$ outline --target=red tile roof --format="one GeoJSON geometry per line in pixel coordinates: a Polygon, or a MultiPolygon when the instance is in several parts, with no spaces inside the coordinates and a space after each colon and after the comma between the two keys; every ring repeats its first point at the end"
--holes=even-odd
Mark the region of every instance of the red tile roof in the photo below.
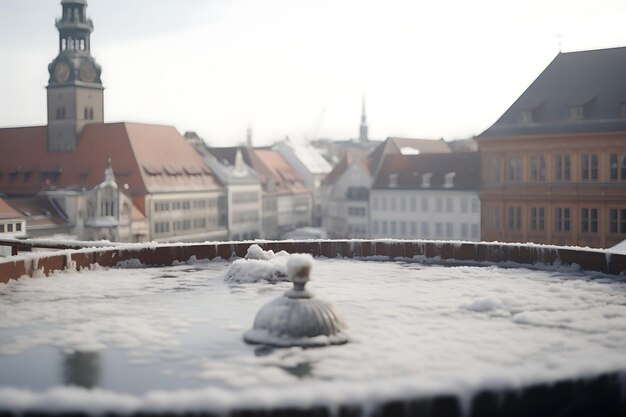
{"type": "Polygon", "coordinates": [[[304,184],[302,179],[281,154],[276,151],[261,149],[250,149],[249,152],[254,157],[250,158],[254,169],[259,173],[264,180],[271,178],[276,182],[276,192],[305,193],[309,191],[304,184]]]}
{"type": "Polygon", "coordinates": [[[201,157],[173,127],[167,126],[130,123],[114,123],[110,124],[89,124],[84,129],[74,152],[47,152],[47,130],[45,126],[0,129],[0,192],[11,194],[34,194],[46,188],[91,188],[101,182],[107,159],[111,159],[116,180],[126,193],[131,195],[138,206],[142,209],[141,197],[148,193],[179,191],[197,191],[221,188],[201,157]]]}
{"type": "Polygon", "coordinates": [[[59,226],[69,226],[69,223],[64,214],[60,210],[48,197],[42,196],[31,197],[9,198],[8,201],[13,208],[25,214],[27,221],[28,228],[49,228],[59,226]]]}
{"type": "Polygon", "coordinates": [[[327,185],[334,184],[343,174],[349,167],[356,163],[360,165],[366,172],[370,172],[370,168],[367,159],[367,152],[359,150],[348,150],[340,160],[334,167],[332,171],[322,180],[322,184],[327,185]]]}
{"type": "Polygon", "coordinates": [[[26,217],[17,211],[11,206],[2,198],[0,198],[0,219],[21,219],[26,217]]]}

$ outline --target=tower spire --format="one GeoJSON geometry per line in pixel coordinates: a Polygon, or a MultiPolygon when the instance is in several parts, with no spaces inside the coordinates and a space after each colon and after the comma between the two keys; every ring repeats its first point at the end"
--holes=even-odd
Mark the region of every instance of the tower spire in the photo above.
{"type": "Polygon", "coordinates": [[[367,142],[369,141],[368,136],[368,128],[366,119],[365,100],[365,96],[363,96],[362,101],[362,111],[360,128],[359,141],[362,142],[367,142]]]}

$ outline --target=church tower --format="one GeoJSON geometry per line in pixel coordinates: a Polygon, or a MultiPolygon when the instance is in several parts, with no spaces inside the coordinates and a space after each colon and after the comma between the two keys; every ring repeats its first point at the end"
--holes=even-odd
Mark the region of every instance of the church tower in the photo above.
{"type": "Polygon", "coordinates": [[[93,29],[93,23],[86,15],[87,0],[62,0],[62,17],[56,20],[56,26],[59,32],[59,54],[48,66],[50,76],[47,89],[48,152],[70,152],[75,149],[82,129],[87,123],[100,123],[104,122],[103,111],[103,86],[100,78],[101,69],[90,53],[90,36],[93,29]]]}
{"type": "Polygon", "coordinates": [[[368,136],[368,128],[366,120],[365,105],[365,97],[363,97],[362,104],[362,112],[360,128],[359,135],[359,141],[363,143],[367,142],[369,141],[368,136]]]}

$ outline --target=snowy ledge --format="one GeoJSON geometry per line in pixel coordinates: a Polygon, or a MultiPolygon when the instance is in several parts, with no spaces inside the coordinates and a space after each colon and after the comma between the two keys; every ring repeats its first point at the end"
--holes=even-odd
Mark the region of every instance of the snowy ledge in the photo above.
{"type": "Polygon", "coordinates": [[[525,243],[477,242],[381,239],[375,240],[306,240],[214,242],[194,243],[159,243],[113,244],[109,242],[86,242],[62,241],[65,246],[90,246],[79,249],[25,253],[0,260],[0,283],[25,276],[47,275],[56,270],[89,268],[98,265],[102,267],[132,267],[172,265],[197,260],[243,258],[251,244],[258,244],[263,250],[284,251],[291,253],[308,253],[317,257],[335,258],[340,257],[360,259],[393,260],[412,260],[418,262],[429,262],[457,264],[521,266],[544,269],[572,268],[585,271],[593,271],[622,276],[626,270],[626,254],[606,250],[577,247],[566,247],[525,243]]]}

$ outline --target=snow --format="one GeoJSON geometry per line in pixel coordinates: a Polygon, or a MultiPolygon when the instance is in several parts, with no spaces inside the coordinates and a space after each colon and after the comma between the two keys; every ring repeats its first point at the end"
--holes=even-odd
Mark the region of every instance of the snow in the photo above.
{"type": "Polygon", "coordinates": [[[400,151],[402,155],[418,155],[420,154],[420,150],[418,148],[410,147],[404,146],[406,147],[401,147],[400,151]]]}
{"type": "Polygon", "coordinates": [[[484,387],[514,388],[530,384],[626,370],[626,281],[621,277],[570,271],[541,271],[519,268],[425,265],[412,262],[367,262],[341,259],[316,260],[309,286],[322,298],[333,302],[342,310],[350,327],[351,343],[319,349],[259,349],[242,342],[243,331],[250,328],[259,308],[292,286],[285,282],[223,283],[231,263],[219,261],[146,269],[106,269],[56,274],[47,278],[25,278],[0,285],[0,403],[4,409],[88,410],[98,412],[226,410],[245,407],[359,403],[376,405],[389,398],[411,398],[453,392],[466,399],[484,387]],[[65,385],[72,355],[93,355],[98,370],[94,390],[65,385]]]}
{"type": "Polygon", "coordinates": [[[275,282],[282,281],[288,281],[287,274],[287,263],[290,255],[286,252],[282,251],[275,253],[271,250],[265,252],[258,244],[253,244],[248,249],[245,258],[235,260],[230,267],[226,275],[226,281],[234,283],[247,283],[263,281],[275,282]]]}
{"type": "Polygon", "coordinates": [[[306,268],[311,269],[313,265],[313,257],[309,254],[293,254],[288,257],[287,263],[287,270],[288,276],[295,276],[300,269],[306,268]]]}
{"type": "Polygon", "coordinates": [[[622,253],[626,253],[626,240],[625,240],[608,249],[609,251],[613,252],[622,253]]]}

